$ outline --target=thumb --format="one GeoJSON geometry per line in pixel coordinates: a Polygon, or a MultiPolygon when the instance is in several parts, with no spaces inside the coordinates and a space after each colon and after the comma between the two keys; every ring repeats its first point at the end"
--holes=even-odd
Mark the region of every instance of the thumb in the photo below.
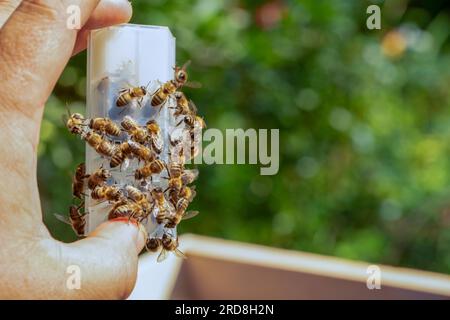
{"type": "Polygon", "coordinates": [[[80,285],[80,290],[76,291],[77,298],[88,299],[123,299],[129,296],[134,287],[137,275],[138,255],[140,251],[144,248],[146,240],[146,233],[144,228],[141,224],[137,224],[127,218],[119,218],[103,223],[86,238],[71,244],[67,245],[63,253],[66,261],[79,266],[81,278],[80,285]]]}

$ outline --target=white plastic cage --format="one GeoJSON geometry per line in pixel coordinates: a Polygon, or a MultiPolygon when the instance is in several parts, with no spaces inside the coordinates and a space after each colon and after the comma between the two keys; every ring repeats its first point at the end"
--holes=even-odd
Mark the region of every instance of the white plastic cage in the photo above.
{"type": "MultiPolygon", "coordinates": [[[[124,107],[117,107],[116,103],[121,88],[146,86],[149,93],[157,90],[161,83],[173,79],[175,62],[175,39],[167,27],[134,25],[126,24],[92,31],[88,43],[87,100],[87,118],[107,117],[119,124],[125,116],[130,116],[142,126],[151,118],[157,121],[161,129],[164,145],[160,158],[167,163],[169,150],[168,145],[169,133],[175,129],[176,124],[167,107],[159,109],[151,106],[150,101],[150,95],[146,95],[141,102],[136,100],[124,107]]],[[[110,168],[110,161],[101,156],[87,144],[86,149],[86,169],[89,174],[102,167],[111,171],[112,177],[107,181],[107,185],[129,185],[148,190],[155,187],[167,188],[167,180],[162,178],[163,172],[143,182],[139,182],[134,179],[134,171],[143,164],[134,159],[126,160],[124,164],[118,167],[110,168]]],[[[86,197],[85,207],[88,214],[86,233],[90,233],[101,223],[107,220],[111,205],[108,201],[102,202],[91,199],[89,193],[86,197]]],[[[157,224],[151,217],[143,221],[149,234],[163,233],[158,231],[163,226],[157,224]]],[[[122,134],[113,141],[118,144],[126,140],[126,135],[122,134]]],[[[176,236],[175,229],[170,232],[176,236]]]]}

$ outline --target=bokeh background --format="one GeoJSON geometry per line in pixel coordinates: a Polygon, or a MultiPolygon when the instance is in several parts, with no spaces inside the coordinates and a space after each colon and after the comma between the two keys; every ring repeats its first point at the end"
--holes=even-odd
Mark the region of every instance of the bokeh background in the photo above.
{"type": "MultiPolygon", "coordinates": [[[[191,59],[190,75],[205,85],[201,90],[185,89],[196,103],[209,126],[217,128],[280,128],[280,172],[275,176],[259,176],[259,165],[200,165],[201,176],[197,183],[198,195],[191,207],[201,211],[199,217],[182,223],[180,233],[191,232],[272,246],[362,260],[450,273],[450,74],[449,11],[445,1],[417,1],[395,0],[384,1],[250,0],[174,0],[134,0],[134,23],[169,26],[177,40],[177,63],[191,59]],[[382,30],[366,29],[366,7],[371,4],[379,4],[382,11],[382,30]]],[[[64,241],[75,241],[71,228],[54,219],[53,212],[66,213],[71,201],[71,175],[76,164],[84,160],[84,144],[66,131],[61,120],[68,104],[72,111],[84,111],[86,87],[86,56],[84,52],[73,59],[64,72],[46,107],[39,150],[39,180],[45,222],[54,236],[64,241]]]]}

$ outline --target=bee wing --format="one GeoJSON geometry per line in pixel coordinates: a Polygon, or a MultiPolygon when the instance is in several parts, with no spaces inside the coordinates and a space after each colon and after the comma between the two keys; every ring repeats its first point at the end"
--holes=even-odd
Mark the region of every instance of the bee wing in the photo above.
{"type": "Polygon", "coordinates": [[[69,116],[66,114],[64,114],[61,116],[61,120],[64,126],[68,125],[67,124],[67,120],[68,122],[69,116]]]}
{"type": "Polygon", "coordinates": [[[163,147],[163,141],[162,137],[160,133],[159,133],[154,136],[153,144],[156,150],[154,150],[158,153],[160,153],[162,151],[163,147]]]}
{"type": "Polygon", "coordinates": [[[202,87],[202,84],[200,82],[194,81],[189,81],[185,83],[184,86],[185,87],[197,89],[202,87]]]}
{"type": "Polygon", "coordinates": [[[181,252],[178,248],[174,250],[174,254],[178,257],[180,258],[187,259],[187,257],[182,251],[181,252]]]}
{"type": "Polygon", "coordinates": [[[196,192],[195,188],[191,188],[191,195],[189,199],[188,198],[189,202],[190,202],[194,201],[193,200],[196,196],[196,192]]]}
{"type": "Polygon", "coordinates": [[[188,60],[188,61],[184,63],[184,65],[180,68],[183,69],[185,70],[191,63],[191,60],[188,60]]]}
{"type": "Polygon", "coordinates": [[[168,254],[167,255],[167,250],[163,249],[162,250],[161,252],[157,258],[157,262],[159,263],[163,261],[167,258],[168,254]]]}
{"type": "Polygon", "coordinates": [[[196,115],[198,110],[195,104],[192,100],[189,100],[189,101],[188,105],[192,113],[196,115]]]}
{"type": "Polygon", "coordinates": [[[182,220],[184,220],[192,218],[199,214],[199,211],[188,211],[183,215],[182,220]]]}
{"type": "Polygon", "coordinates": [[[72,225],[71,222],[68,217],[64,216],[60,214],[54,213],[55,218],[60,221],[66,224],[71,225],[72,225]]]}
{"type": "Polygon", "coordinates": [[[189,169],[184,171],[186,172],[186,171],[193,176],[193,180],[196,180],[197,179],[199,174],[199,170],[197,169],[189,169]]]}

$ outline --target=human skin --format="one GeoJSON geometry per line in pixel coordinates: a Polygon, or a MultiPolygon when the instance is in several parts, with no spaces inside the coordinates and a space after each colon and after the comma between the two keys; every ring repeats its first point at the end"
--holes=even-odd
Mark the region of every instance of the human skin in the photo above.
{"type": "Polygon", "coordinates": [[[72,55],[85,49],[88,30],[126,22],[131,18],[131,5],[125,0],[0,0],[0,140],[0,162],[2,169],[0,184],[0,299],[117,299],[126,298],[134,287],[137,271],[137,257],[145,242],[145,233],[139,225],[120,220],[104,223],[85,239],[68,244],[53,239],[43,223],[37,180],[37,153],[40,127],[45,104],[66,64],[72,55]],[[66,27],[68,5],[78,5],[81,10],[82,30],[71,30],[66,27]],[[70,290],[66,284],[70,275],[67,268],[72,265],[79,266],[81,273],[81,288],[70,290]]]}

